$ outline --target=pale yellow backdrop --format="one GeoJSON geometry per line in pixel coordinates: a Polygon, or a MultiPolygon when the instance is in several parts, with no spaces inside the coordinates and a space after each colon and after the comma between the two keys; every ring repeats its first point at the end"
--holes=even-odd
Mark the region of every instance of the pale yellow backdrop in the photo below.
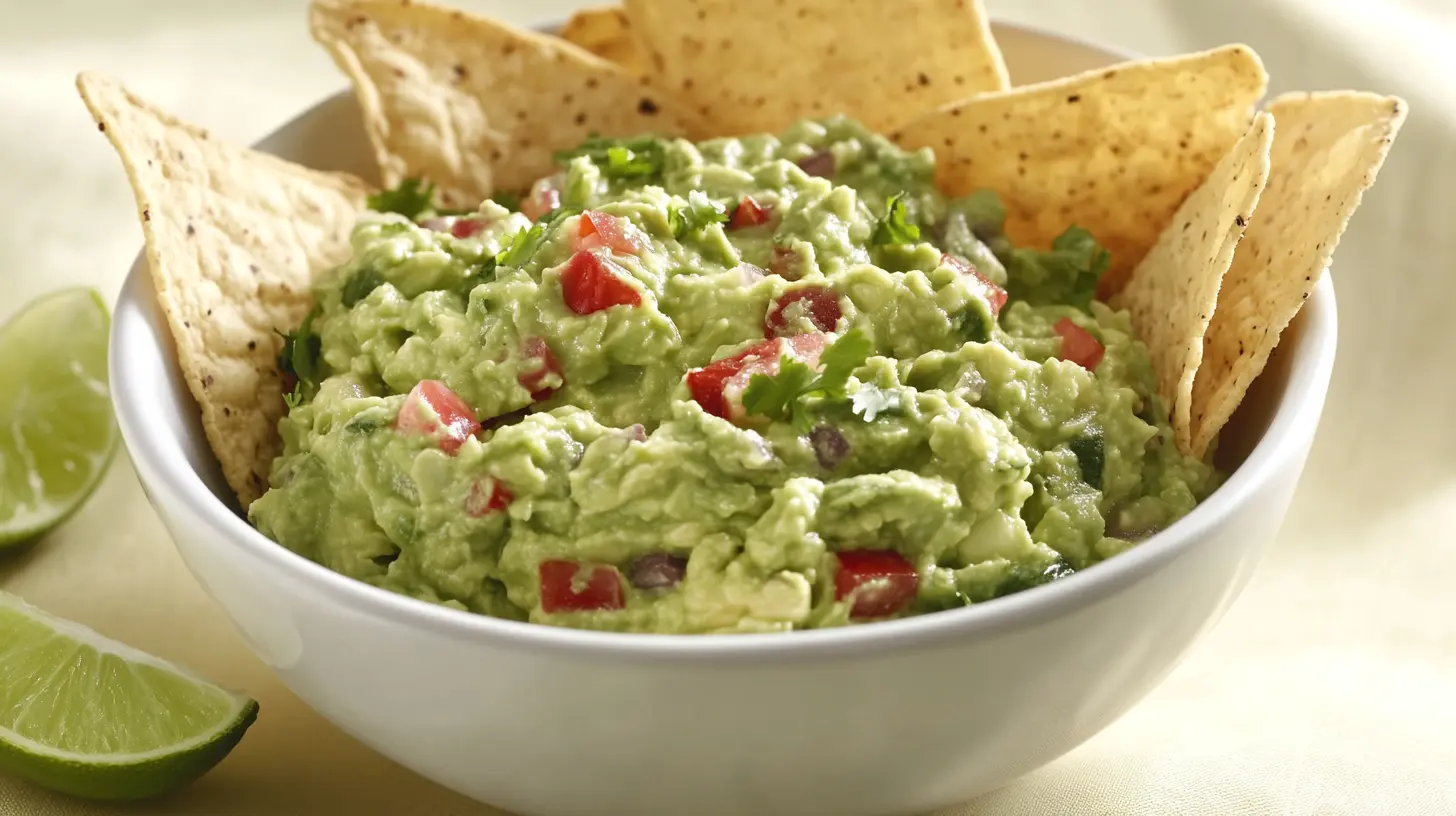
{"type": "MultiPolygon", "coordinates": [[[[1456,814],[1456,327],[1456,0],[992,0],[992,12],[1158,54],[1242,39],[1264,55],[1276,90],[1357,87],[1401,93],[1414,111],[1381,179],[1341,247],[1335,273],[1341,308],[1341,354],[1324,423],[1286,530],[1240,602],[1223,623],[1161,688],[1117,725],[1045,770],[947,814],[999,816],[1054,814],[1456,814]]],[[[247,143],[344,83],[305,32],[301,0],[0,0],[0,319],[51,286],[87,282],[113,298],[141,241],[121,172],[71,90],[71,77],[82,67],[114,72],[163,106],[247,143]]],[[[122,455],[89,508],[30,552],[0,559],[0,587],[257,696],[263,717],[234,755],[198,785],[166,801],[122,808],[85,806],[0,777],[0,816],[74,816],[95,814],[472,816],[495,813],[437,788],[352,742],[303,707],[251,656],[181,565],[122,455]]],[[[458,1],[524,23],[560,18],[574,2],[458,1]]]]}

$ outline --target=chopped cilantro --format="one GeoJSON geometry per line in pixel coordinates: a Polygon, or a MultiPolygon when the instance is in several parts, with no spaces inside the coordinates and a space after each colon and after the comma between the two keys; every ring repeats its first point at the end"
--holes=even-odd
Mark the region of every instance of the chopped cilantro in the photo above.
{"type": "Polygon", "coordinates": [[[321,357],[321,338],[312,328],[313,321],[322,310],[316,305],[308,314],[296,331],[282,335],[284,342],[278,358],[279,370],[287,377],[292,377],[295,383],[291,392],[285,398],[290,410],[312,399],[316,394],[324,375],[321,357]]]}
{"type": "Polygon", "coordinates": [[[1104,441],[1100,431],[1094,431],[1086,435],[1071,440],[1069,446],[1077,458],[1083,482],[1096,489],[1101,490],[1103,485],[1103,475],[1105,463],[1105,454],[1104,441]]]}
{"type": "Polygon", "coordinates": [[[509,192],[497,192],[489,198],[502,207],[513,212],[518,212],[520,208],[521,195],[509,192]]]}
{"type": "Polygon", "coordinates": [[[468,302],[470,295],[477,286],[493,278],[498,263],[496,256],[490,256],[478,265],[467,269],[466,274],[453,290],[468,302]]]}
{"type": "Polygon", "coordinates": [[[857,330],[851,330],[826,349],[820,357],[821,369],[817,377],[809,366],[787,355],[781,359],[778,373],[772,376],[761,374],[753,375],[743,393],[743,404],[747,414],[765,416],[772,420],[789,422],[802,433],[809,433],[813,420],[804,409],[803,400],[809,397],[820,397],[832,400],[845,400],[847,382],[853,371],[864,363],[873,347],[867,336],[857,330]]]}
{"type": "Polygon", "coordinates": [[[988,342],[991,337],[992,329],[995,325],[995,317],[989,313],[989,308],[983,313],[976,305],[969,305],[962,313],[956,323],[960,336],[966,340],[976,342],[988,342]]]}
{"type": "Polygon", "coordinates": [[[1086,311],[1095,295],[1098,281],[1110,264],[1110,255],[1087,230],[1074,225],[1068,228],[1052,242],[1051,249],[1046,251],[1015,247],[1004,233],[1005,207],[993,191],[979,190],[969,196],[950,203],[944,224],[947,249],[969,259],[993,279],[999,278],[999,272],[982,253],[981,241],[1006,273],[1006,288],[1010,299],[1025,301],[1032,305],[1070,304],[1086,311]]]}
{"type": "Polygon", "coordinates": [[[884,246],[916,243],[920,237],[920,231],[918,226],[908,221],[908,210],[901,192],[887,199],[885,215],[876,223],[871,239],[873,245],[884,246]]]}
{"type": "Polygon", "coordinates": [[[370,210],[383,213],[396,213],[413,220],[419,220],[422,215],[432,212],[441,216],[451,216],[466,215],[475,211],[470,209],[445,209],[436,205],[435,200],[436,186],[432,183],[419,178],[407,178],[394,188],[382,190],[367,197],[366,203],[370,210]]]}
{"type": "Polygon", "coordinates": [[[1008,274],[1007,291],[1010,298],[1024,300],[1033,305],[1069,304],[1086,311],[1095,295],[1098,281],[1110,265],[1110,253],[1098,244],[1091,234],[1083,228],[1071,226],[1055,239],[1049,252],[1022,248],[1006,250],[993,244],[1006,266],[1008,274]]]}
{"type": "Polygon", "coordinates": [[[660,177],[665,161],[665,154],[662,141],[650,135],[618,140],[592,136],[577,149],[555,153],[555,162],[563,165],[580,155],[589,158],[601,171],[606,178],[615,180],[636,179],[654,179],[660,177]]]}
{"type": "Polygon", "coordinates": [[[797,401],[806,395],[816,381],[815,374],[809,366],[789,356],[781,358],[778,372],[774,375],[756,374],[751,377],[749,385],[743,393],[743,403],[746,412],[751,415],[757,414],[776,420],[791,420],[798,424],[797,401]]]}
{"type": "Polygon", "coordinates": [[[675,238],[681,239],[687,235],[698,232],[714,223],[722,223],[728,220],[729,214],[726,206],[709,198],[700,191],[694,190],[689,193],[686,206],[670,205],[668,212],[669,226],[675,238]]]}
{"type": "Polygon", "coordinates": [[[530,227],[521,229],[512,239],[508,246],[495,256],[496,265],[519,267],[530,260],[540,248],[550,227],[563,218],[579,213],[579,209],[559,207],[545,214],[530,227]]]}
{"type": "Polygon", "coordinates": [[[351,308],[364,299],[376,288],[385,282],[383,277],[375,268],[366,268],[357,271],[347,280],[342,288],[341,297],[342,305],[346,308],[351,308]]]}
{"type": "Polygon", "coordinates": [[[355,434],[366,435],[373,433],[387,425],[388,421],[382,418],[366,416],[358,416],[344,425],[344,431],[355,434]]]}
{"type": "Polygon", "coordinates": [[[865,334],[856,329],[852,329],[827,348],[820,357],[821,371],[816,387],[832,397],[843,398],[848,380],[854,370],[863,365],[873,349],[873,344],[865,334]]]}
{"type": "Polygon", "coordinates": [[[1018,564],[1010,568],[1006,576],[996,588],[994,597],[1002,597],[1052,582],[1073,574],[1075,570],[1059,555],[1054,561],[1044,567],[1025,564],[1018,564]]]}
{"type": "Polygon", "coordinates": [[[366,203],[369,209],[383,213],[397,213],[413,220],[433,208],[435,185],[419,178],[409,178],[401,182],[397,187],[380,191],[369,196],[366,203]]]}

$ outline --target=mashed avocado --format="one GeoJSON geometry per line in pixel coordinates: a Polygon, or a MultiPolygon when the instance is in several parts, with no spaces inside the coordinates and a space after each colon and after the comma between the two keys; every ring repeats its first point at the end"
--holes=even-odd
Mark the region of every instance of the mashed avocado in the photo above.
{"type": "Polygon", "coordinates": [[[800,123],[784,134],[710,140],[595,140],[561,159],[563,173],[540,181],[513,212],[493,200],[465,215],[434,212],[419,184],[381,195],[353,233],[353,258],[317,289],[318,308],[286,344],[284,366],[296,382],[269,491],[250,508],[252,523],[280,544],[345,575],[409,596],[493,616],[584,628],[671,633],[794,630],[926,613],[976,603],[1068,575],[1118,553],[1190,511],[1218,482],[1210,466],[1177,453],[1145,350],[1126,317],[1092,298],[1107,256],[1088,233],[1071,226],[1047,252],[1015,247],[1000,233],[1004,212],[988,192],[949,202],[934,189],[931,151],[905,152],[847,119],[800,123]]]}

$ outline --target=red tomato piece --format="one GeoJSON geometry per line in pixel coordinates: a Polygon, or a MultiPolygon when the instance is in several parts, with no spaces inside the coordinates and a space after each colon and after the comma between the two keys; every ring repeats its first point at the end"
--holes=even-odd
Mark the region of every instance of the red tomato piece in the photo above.
{"type": "Polygon", "coordinates": [[[555,378],[561,378],[564,386],[563,372],[559,362],[545,340],[539,337],[530,337],[523,342],[522,355],[529,360],[539,360],[539,367],[534,370],[518,375],[518,382],[530,392],[533,401],[541,401],[549,398],[557,387],[550,384],[555,378]]]}
{"type": "Polygon", "coordinates": [[[561,275],[561,285],[565,304],[578,315],[587,315],[614,306],[638,306],[641,302],[641,295],[624,280],[617,266],[599,254],[588,250],[580,250],[569,259],[561,275]]]}
{"type": "Polygon", "coordinates": [[[743,229],[761,225],[769,222],[772,217],[772,206],[759,204],[753,197],[744,195],[730,217],[729,229],[743,229]]]}
{"type": "Polygon", "coordinates": [[[1005,290],[987,278],[967,260],[948,254],[942,254],[941,263],[952,268],[961,274],[968,274],[975,277],[985,288],[993,316],[997,316],[1007,301],[1007,294],[1005,290]]]}
{"type": "Polygon", "coordinates": [[[765,318],[765,337],[786,336],[797,333],[789,321],[800,315],[807,316],[814,328],[821,332],[833,331],[843,314],[839,295],[830,288],[814,286],[798,289],[783,294],[769,308],[765,318]]]}
{"type": "Polygon", "coordinates": [[[526,197],[520,202],[520,212],[534,222],[550,211],[559,207],[561,203],[560,187],[564,182],[564,176],[559,174],[540,178],[534,183],[526,197]]]}
{"type": "Polygon", "coordinates": [[[624,595],[619,571],[614,567],[606,565],[583,565],[571,560],[548,560],[540,563],[539,568],[542,610],[548,613],[579,611],[616,610],[624,607],[624,595]]]}
{"type": "Polygon", "coordinates": [[[393,427],[402,434],[431,436],[437,438],[440,450],[453,456],[462,444],[479,430],[480,426],[475,414],[468,404],[441,382],[434,380],[422,380],[409,392],[393,427]]]}
{"type": "Polygon", "coordinates": [[[796,358],[813,368],[817,368],[821,354],[829,343],[827,335],[820,332],[812,332],[785,338],[791,350],[796,358]]]}
{"type": "Polygon", "coordinates": [[[1076,363],[1089,371],[1094,371],[1104,356],[1105,349],[1095,337],[1065,316],[1054,324],[1054,329],[1062,339],[1061,359],[1076,363]]]}
{"type": "Polygon", "coordinates": [[[741,413],[741,394],[754,374],[773,375],[777,373],[781,357],[786,353],[812,367],[817,367],[820,356],[829,341],[823,333],[810,333],[787,338],[773,338],[754,345],[734,356],[715,361],[704,367],[690,370],[686,379],[692,397],[707,413],[722,418],[736,421],[741,413]]]}
{"type": "Polygon", "coordinates": [[[601,212],[589,210],[581,214],[578,223],[578,230],[573,242],[573,250],[582,250],[606,247],[613,252],[624,254],[637,254],[645,248],[640,238],[624,226],[621,219],[601,212]]]}
{"type": "Polygon", "coordinates": [[[464,509],[469,517],[478,517],[505,510],[514,499],[514,495],[499,479],[487,478],[473,483],[466,499],[464,509]]]}
{"type": "Polygon", "coordinates": [[[726,419],[729,413],[723,394],[726,383],[752,363],[764,359],[777,360],[781,353],[781,342],[775,339],[759,343],[736,355],[715,361],[701,368],[690,370],[687,375],[687,382],[692,396],[707,413],[726,419]]]}
{"type": "Polygon", "coordinates": [[[450,232],[455,238],[464,239],[472,237],[484,230],[487,224],[483,219],[473,218],[462,218],[454,222],[450,228],[450,232]]]}
{"type": "Polygon", "coordinates": [[[836,600],[842,601],[852,598],[851,618],[872,618],[889,616],[901,610],[918,592],[918,575],[913,566],[898,552],[887,550],[853,550],[836,553],[839,566],[835,576],[836,600]]]}

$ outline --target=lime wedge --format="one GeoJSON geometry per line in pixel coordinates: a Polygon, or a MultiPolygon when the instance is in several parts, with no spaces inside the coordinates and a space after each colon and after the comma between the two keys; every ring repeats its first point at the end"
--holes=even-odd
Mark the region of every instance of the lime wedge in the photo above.
{"type": "Polygon", "coordinates": [[[125,800],[147,798],[179,788],[210,770],[231,751],[257,716],[258,703],[200,679],[175,666],[104,637],[77,624],[56,618],[0,591],[0,769],[61,792],[86,798],[125,800]]]}
{"type": "Polygon", "coordinates": [[[43,533],[71,515],[95,489],[115,451],[118,437],[110,405],[107,372],[108,313],[103,301],[92,289],[76,288],[57,291],[31,302],[0,328],[0,549],[43,533]]]}

